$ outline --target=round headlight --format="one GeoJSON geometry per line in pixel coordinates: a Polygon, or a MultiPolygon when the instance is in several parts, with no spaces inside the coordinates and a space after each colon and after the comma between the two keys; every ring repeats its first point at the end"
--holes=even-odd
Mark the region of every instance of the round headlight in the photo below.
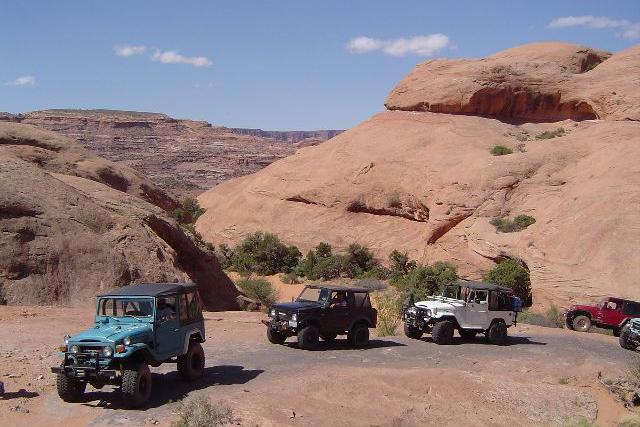
{"type": "Polygon", "coordinates": [[[123,343],[125,346],[129,346],[131,343],[131,337],[128,337],[128,336],[123,339],[123,343]]]}
{"type": "Polygon", "coordinates": [[[276,311],[275,309],[271,309],[270,312],[269,316],[270,315],[272,317],[276,317],[276,311]]]}
{"type": "Polygon", "coordinates": [[[411,314],[416,314],[417,312],[417,308],[414,306],[408,308],[407,312],[411,314]]]}
{"type": "Polygon", "coordinates": [[[75,354],[79,352],[79,347],[76,345],[72,345],[69,350],[71,353],[75,354]]]}
{"type": "Polygon", "coordinates": [[[68,345],[70,337],[69,335],[65,335],[64,337],[64,341],[65,345],[68,345]]]}
{"type": "Polygon", "coordinates": [[[291,320],[295,322],[297,321],[297,314],[295,313],[291,316],[291,320]]]}
{"type": "Polygon", "coordinates": [[[427,309],[425,313],[426,313],[426,316],[430,316],[428,317],[432,316],[432,311],[431,309],[427,309]]]}
{"type": "Polygon", "coordinates": [[[103,356],[108,358],[112,356],[113,354],[113,352],[110,346],[105,346],[104,348],[103,346],[102,352],[103,356]]]}

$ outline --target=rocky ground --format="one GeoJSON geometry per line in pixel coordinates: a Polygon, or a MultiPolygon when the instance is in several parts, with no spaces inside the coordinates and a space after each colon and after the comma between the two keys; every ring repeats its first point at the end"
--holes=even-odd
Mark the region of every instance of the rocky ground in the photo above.
{"type": "Polygon", "coordinates": [[[202,395],[230,406],[240,425],[412,426],[417,425],[561,425],[581,417],[607,427],[632,414],[599,386],[598,375],[614,378],[623,376],[635,355],[620,348],[614,337],[521,325],[511,330],[509,345],[498,347],[486,344],[481,338],[467,343],[459,340],[450,346],[436,346],[428,337],[418,341],[399,336],[372,339],[370,349],[352,350],[341,344],[312,352],[298,350],[293,342],[283,346],[273,346],[267,342],[261,313],[233,312],[205,312],[207,335],[206,350],[207,366],[205,377],[193,383],[180,382],[171,364],[154,369],[154,388],[152,402],[143,410],[126,410],[120,407],[117,393],[107,387],[101,390],[89,388],[84,403],[66,404],[56,396],[54,375],[48,369],[59,362],[56,349],[65,334],[78,332],[92,322],[92,310],[51,307],[0,307],[0,380],[4,382],[7,394],[0,401],[0,417],[3,426],[61,425],[67,426],[170,425],[180,400],[202,395]]]}

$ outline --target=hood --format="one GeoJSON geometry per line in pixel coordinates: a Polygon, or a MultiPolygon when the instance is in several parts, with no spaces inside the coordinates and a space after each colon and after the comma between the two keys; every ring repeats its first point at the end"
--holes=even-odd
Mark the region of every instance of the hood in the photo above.
{"type": "Polygon", "coordinates": [[[104,324],[99,323],[93,327],[86,330],[69,338],[69,342],[77,343],[104,342],[115,342],[129,336],[131,337],[140,335],[152,332],[151,325],[141,323],[133,324],[129,323],[117,324],[112,323],[104,324]]]}
{"type": "Polygon", "coordinates": [[[424,309],[432,309],[430,310],[436,309],[440,311],[445,310],[452,310],[464,306],[464,303],[465,302],[451,299],[446,301],[440,300],[429,300],[417,302],[416,301],[415,306],[424,309]]]}
{"type": "Polygon", "coordinates": [[[581,310],[590,312],[595,310],[598,308],[593,305],[571,305],[569,309],[570,310],[581,310]]]}
{"type": "Polygon", "coordinates": [[[308,302],[296,301],[294,302],[273,304],[272,308],[278,311],[286,312],[288,313],[302,311],[307,311],[321,308],[323,306],[322,303],[316,302],[308,302]]]}

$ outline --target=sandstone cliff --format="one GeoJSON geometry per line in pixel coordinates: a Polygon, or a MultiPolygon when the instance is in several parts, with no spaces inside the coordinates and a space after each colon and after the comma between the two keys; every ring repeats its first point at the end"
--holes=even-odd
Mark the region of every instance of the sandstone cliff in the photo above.
{"type": "Polygon", "coordinates": [[[130,169],[97,157],[70,140],[59,135],[24,124],[0,123],[0,297],[11,304],[85,304],[98,293],[133,282],[152,281],[194,281],[200,284],[204,302],[209,309],[230,309],[236,307],[237,290],[220,269],[216,259],[192,241],[166,213],[174,201],[150,181],[138,175],[130,169]]]}
{"type": "Polygon", "coordinates": [[[281,132],[256,129],[236,129],[214,126],[204,121],[182,120],[172,118],[164,114],[127,111],[99,110],[45,110],[16,115],[0,113],[0,120],[19,122],[58,132],[74,139],[83,146],[105,158],[131,167],[148,177],[165,189],[181,195],[197,194],[225,180],[255,172],[276,160],[294,153],[299,142],[308,139],[323,141],[337,135],[341,131],[301,131],[281,132]]]}
{"type": "Polygon", "coordinates": [[[434,60],[418,66],[386,99],[387,110],[319,146],[305,148],[257,173],[223,183],[200,196],[201,206],[211,209],[198,221],[197,228],[208,240],[236,242],[247,233],[259,229],[278,233],[283,239],[307,249],[323,240],[341,248],[354,241],[370,245],[382,259],[393,249],[405,250],[425,263],[445,259],[457,265],[463,277],[477,279],[504,257],[520,258],[530,269],[535,303],[562,303],[609,294],[640,298],[637,278],[640,273],[640,136],[639,109],[640,47],[612,54],[570,44],[546,43],[511,49],[481,60],[434,60]],[[521,214],[533,216],[537,222],[521,232],[501,233],[489,222],[494,218],[511,217],[521,214]],[[496,144],[510,147],[514,154],[494,156],[489,152],[496,144]]]}

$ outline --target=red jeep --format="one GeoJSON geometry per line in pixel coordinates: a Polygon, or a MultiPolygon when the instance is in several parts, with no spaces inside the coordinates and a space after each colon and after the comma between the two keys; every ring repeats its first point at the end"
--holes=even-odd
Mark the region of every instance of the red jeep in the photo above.
{"type": "Polygon", "coordinates": [[[565,315],[566,324],[567,328],[573,330],[581,332],[586,332],[590,329],[592,325],[602,328],[613,330],[615,336],[619,336],[622,329],[628,320],[636,317],[640,317],[640,303],[623,299],[610,297],[604,299],[596,305],[572,305],[565,315]]]}

